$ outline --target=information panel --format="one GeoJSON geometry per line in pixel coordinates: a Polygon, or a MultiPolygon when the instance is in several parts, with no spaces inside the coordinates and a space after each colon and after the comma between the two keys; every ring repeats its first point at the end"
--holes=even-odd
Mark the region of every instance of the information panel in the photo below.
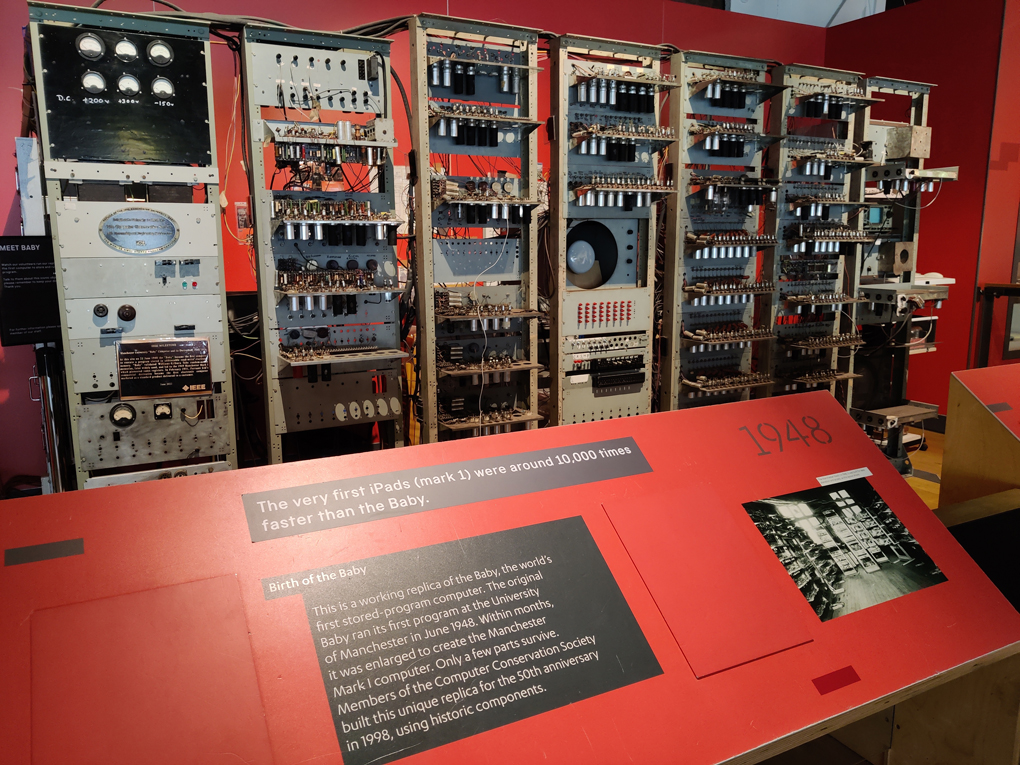
{"type": "Polygon", "coordinates": [[[566,487],[651,472],[651,468],[633,438],[628,437],[453,463],[242,495],[252,542],[258,542],[419,512],[566,487]]]}
{"type": "Polygon", "coordinates": [[[119,343],[117,358],[121,399],[203,394],[213,392],[208,339],[201,338],[188,339],[126,340],[119,343]]]}
{"type": "Polygon", "coordinates": [[[20,237],[0,237],[0,345],[10,346],[60,341],[60,323],[52,243],[49,237],[20,237]]]}
{"type": "Polygon", "coordinates": [[[574,517],[269,579],[262,582],[267,600],[301,592],[345,765],[385,763],[663,674],[659,664],[582,518],[574,517]]]}

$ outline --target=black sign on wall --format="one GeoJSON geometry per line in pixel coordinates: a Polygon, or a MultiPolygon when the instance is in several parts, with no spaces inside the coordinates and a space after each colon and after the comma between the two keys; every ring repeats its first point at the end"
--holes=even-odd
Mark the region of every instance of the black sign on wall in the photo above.
{"type": "Polygon", "coordinates": [[[52,243],[50,237],[0,237],[0,344],[6,347],[38,343],[59,342],[61,338],[58,301],[52,243]]]}
{"type": "Polygon", "coordinates": [[[344,765],[382,764],[660,675],[662,670],[582,518],[574,517],[263,580],[266,599],[302,594],[344,765]]]}
{"type": "Polygon", "coordinates": [[[212,380],[208,338],[148,340],[124,340],[118,344],[117,362],[121,399],[208,394],[212,392],[212,380]]]}

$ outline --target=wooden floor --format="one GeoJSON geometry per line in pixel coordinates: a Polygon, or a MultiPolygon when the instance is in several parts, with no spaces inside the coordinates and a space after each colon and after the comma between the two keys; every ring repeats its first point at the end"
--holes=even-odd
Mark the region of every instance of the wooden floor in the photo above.
{"type": "MultiPolygon", "coordinates": [[[[907,481],[929,508],[934,509],[938,507],[939,497],[939,483],[930,479],[941,475],[944,447],[944,434],[929,432],[923,433],[927,449],[914,452],[909,456],[916,475],[907,477],[907,481]]],[[[908,428],[908,432],[922,433],[920,428],[908,428]]]]}

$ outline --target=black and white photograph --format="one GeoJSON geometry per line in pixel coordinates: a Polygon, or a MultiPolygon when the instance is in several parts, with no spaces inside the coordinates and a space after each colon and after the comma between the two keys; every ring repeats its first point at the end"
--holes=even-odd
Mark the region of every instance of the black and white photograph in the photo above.
{"type": "Polygon", "coordinates": [[[867,480],[862,478],[743,504],[744,508],[819,618],[824,621],[882,603],[945,581],[946,577],[867,480]]]}

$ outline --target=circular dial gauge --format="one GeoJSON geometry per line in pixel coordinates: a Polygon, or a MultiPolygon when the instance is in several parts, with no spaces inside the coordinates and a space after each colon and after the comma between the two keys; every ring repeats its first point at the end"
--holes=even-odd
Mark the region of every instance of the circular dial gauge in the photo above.
{"type": "Polygon", "coordinates": [[[79,37],[76,44],[79,54],[90,60],[96,60],[102,57],[105,51],[105,46],[102,40],[92,33],[86,33],[79,37]]]}
{"type": "Polygon", "coordinates": [[[88,71],[82,77],[82,85],[85,90],[92,94],[97,94],[103,92],[106,88],[106,83],[104,78],[99,73],[88,71]]]}
{"type": "Polygon", "coordinates": [[[130,405],[125,403],[121,403],[114,406],[110,413],[110,419],[113,424],[118,427],[126,427],[134,423],[136,419],[136,410],[130,405]]]}
{"type": "Polygon", "coordinates": [[[131,96],[136,95],[140,92],[140,84],[137,78],[131,75],[122,75],[118,80],[118,88],[122,94],[131,96]]]}
{"type": "Polygon", "coordinates": [[[155,40],[148,45],[147,54],[151,62],[158,66],[167,66],[173,59],[173,51],[169,44],[161,40],[155,40]]]}
{"type": "Polygon", "coordinates": [[[174,95],[174,87],[170,80],[163,77],[159,77],[154,80],[152,84],[152,91],[154,95],[168,97],[174,95]]]}
{"type": "Polygon", "coordinates": [[[115,47],[115,56],[122,61],[127,62],[133,61],[137,58],[138,54],[137,46],[132,42],[126,39],[118,42],[115,47]]]}

